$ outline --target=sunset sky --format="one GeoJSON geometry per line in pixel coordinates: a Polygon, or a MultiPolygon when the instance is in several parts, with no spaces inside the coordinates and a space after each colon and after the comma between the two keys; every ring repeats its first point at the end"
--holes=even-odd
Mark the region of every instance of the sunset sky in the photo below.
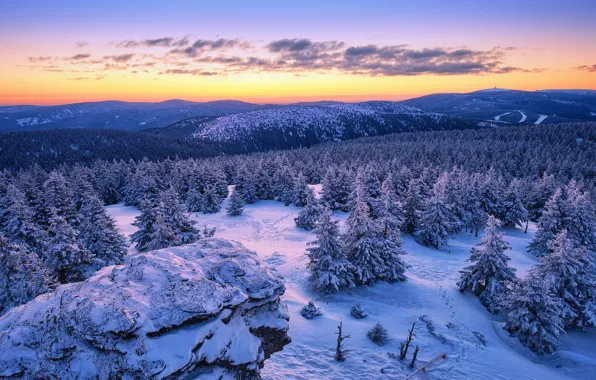
{"type": "Polygon", "coordinates": [[[577,88],[596,89],[596,2],[592,0],[513,0],[323,1],[251,1],[147,0],[125,1],[2,0],[0,4],[0,104],[57,104],[98,100],[159,101],[175,98],[199,101],[222,99],[283,103],[310,100],[395,100],[438,92],[466,92],[494,86],[526,90],[553,88],[577,88]]]}

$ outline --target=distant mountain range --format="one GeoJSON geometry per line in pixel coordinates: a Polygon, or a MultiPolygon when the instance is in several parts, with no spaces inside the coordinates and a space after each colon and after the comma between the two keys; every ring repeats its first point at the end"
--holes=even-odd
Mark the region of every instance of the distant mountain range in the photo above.
{"type": "Polygon", "coordinates": [[[204,102],[192,102],[181,100],[170,100],[165,102],[153,103],[133,103],[113,101],[82,103],[54,106],[16,106],[0,107],[0,132],[68,128],[94,128],[124,130],[138,130],[165,126],[185,118],[196,116],[218,116],[273,107],[275,105],[260,105],[231,100],[204,102]]]}
{"type": "MultiPolygon", "coordinates": [[[[170,100],[157,103],[133,103],[113,101],[82,103],[54,106],[0,106],[0,132],[66,128],[83,128],[129,130],[133,131],[166,127],[181,120],[196,117],[215,117],[261,110],[276,109],[287,109],[291,113],[298,107],[327,107],[322,109],[335,114],[335,108],[347,104],[333,101],[305,102],[288,105],[262,105],[230,100],[206,102],[193,102],[181,100],[170,100]]],[[[512,123],[553,123],[584,120],[596,120],[596,90],[545,90],[532,92],[502,89],[487,89],[470,93],[460,94],[434,94],[399,102],[401,104],[460,118],[512,123]]]]}
{"type": "Polygon", "coordinates": [[[501,122],[534,124],[567,122],[572,121],[596,121],[596,90],[543,90],[530,92],[495,88],[462,94],[434,94],[404,101],[404,104],[456,117],[471,119],[490,120],[501,122]]]}

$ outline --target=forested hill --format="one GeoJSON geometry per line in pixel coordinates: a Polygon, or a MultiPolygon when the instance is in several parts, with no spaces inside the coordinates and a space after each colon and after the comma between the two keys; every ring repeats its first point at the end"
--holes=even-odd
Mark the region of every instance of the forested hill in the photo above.
{"type": "Polygon", "coordinates": [[[251,152],[312,146],[323,142],[348,140],[360,137],[383,135],[399,132],[413,132],[418,131],[475,129],[494,126],[494,123],[465,120],[427,111],[393,102],[366,102],[355,104],[338,104],[315,106],[295,106],[267,109],[230,115],[214,118],[192,118],[180,121],[156,132],[160,134],[188,138],[192,135],[196,140],[216,143],[223,147],[237,151],[251,152]]]}
{"type": "Polygon", "coordinates": [[[0,134],[0,168],[17,170],[29,167],[36,163],[45,168],[52,168],[61,164],[88,163],[97,159],[110,160],[115,159],[130,160],[140,160],[144,158],[151,160],[158,160],[168,158],[192,158],[213,156],[219,153],[208,144],[198,141],[186,141],[170,137],[144,133],[112,130],[88,129],[56,129],[52,130],[19,132],[0,134]]]}

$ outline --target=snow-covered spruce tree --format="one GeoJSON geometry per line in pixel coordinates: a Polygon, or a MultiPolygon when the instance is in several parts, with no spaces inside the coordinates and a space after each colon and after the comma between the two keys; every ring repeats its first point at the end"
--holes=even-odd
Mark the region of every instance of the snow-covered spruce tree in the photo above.
{"type": "Polygon", "coordinates": [[[518,337],[521,343],[539,355],[549,354],[554,352],[558,348],[559,338],[564,332],[559,298],[552,294],[545,280],[534,276],[530,276],[520,282],[519,286],[505,298],[503,308],[507,311],[504,329],[514,336],[518,337]]]}
{"type": "Polygon", "coordinates": [[[296,178],[294,182],[294,205],[298,207],[302,207],[306,206],[308,198],[309,188],[307,181],[304,175],[300,172],[296,178]]]}
{"type": "Polygon", "coordinates": [[[400,256],[403,252],[399,237],[388,230],[387,219],[382,218],[377,220],[372,219],[369,206],[364,199],[361,185],[357,184],[356,198],[354,202],[354,209],[347,221],[348,230],[345,236],[345,251],[348,259],[356,269],[356,283],[371,285],[376,280],[383,280],[391,282],[405,280],[404,274],[406,266],[401,260],[400,256]]]}
{"type": "Polygon", "coordinates": [[[313,189],[309,189],[306,206],[299,211],[298,216],[294,219],[297,227],[302,228],[307,230],[311,230],[314,228],[322,210],[318,200],[315,198],[313,189]]]}
{"type": "Polygon", "coordinates": [[[350,314],[353,318],[358,319],[362,319],[367,318],[368,314],[360,303],[353,305],[350,310],[350,314]]]}
{"type": "Polygon", "coordinates": [[[93,266],[97,269],[110,265],[117,265],[122,263],[127,253],[127,246],[124,237],[118,233],[113,220],[106,212],[104,206],[99,198],[92,194],[87,193],[83,198],[80,212],[81,216],[81,222],[79,228],[79,241],[83,248],[90,252],[93,266]]]}
{"type": "Polygon", "coordinates": [[[378,345],[381,346],[387,343],[389,339],[389,336],[386,328],[378,321],[367,333],[367,337],[373,342],[378,345]]]}
{"type": "Polygon", "coordinates": [[[67,222],[63,216],[58,214],[54,208],[50,208],[50,214],[48,231],[48,239],[44,250],[45,264],[52,272],[61,284],[79,281],[83,280],[85,276],[85,271],[90,261],[90,253],[78,244],[77,233],[67,222]]]}
{"type": "Polygon", "coordinates": [[[151,203],[155,202],[162,187],[156,169],[156,165],[146,159],[145,159],[136,165],[135,171],[129,179],[124,191],[124,200],[126,205],[131,205],[139,207],[143,201],[151,203]]]}
{"type": "Polygon", "coordinates": [[[564,229],[568,210],[567,203],[563,196],[561,189],[557,189],[553,195],[546,204],[541,216],[538,221],[536,233],[533,240],[528,247],[528,251],[539,257],[541,257],[550,253],[550,243],[560,231],[564,229]]]}
{"type": "Polygon", "coordinates": [[[552,253],[541,258],[541,264],[532,269],[532,276],[546,281],[554,295],[561,299],[561,317],[566,327],[592,327],[596,325],[596,278],[595,265],[589,252],[584,248],[575,248],[568,238],[566,230],[562,230],[551,243],[552,253]]]}
{"type": "Polygon", "coordinates": [[[277,200],[281,201],[286,207],[294,203],[295,199],[294,179],[292,174],[288,168],[284,167],[280,173],[276,177],[275,191],[277,200]]]}
{"type": "Polygon", "coordinates": [[[383,182],[381,188],[381,194],[378,205],[376,218],[385,218],[387,223],[387,227],[394,233],[398,234],[404,223],[404,217],[401,205],[397,196],[394,191],[394,186],[392,177],[390,174],[383,182]]]}
{"type": "Polygon", "coordinates": [[[515,279],[515,269],[508,266],[507,262],[511,259],[504,252],[512,247],[503,239],[503,233],[499,233],[497,229],[501,223],[496,218],[491,215],[488,221],[488,225],[485,230],[486,235],[484,236],[479,244],[472,248],[469,260],[472,264],[461,271],[461,278],[458,284],[460,291],[470,291],[479,297],[480,301],[491,313],[495,313],[499,311],[500,299],[507,292],[506,283],[515,279]]]}
{"type": "Polygon", "coordinates": [[[505,193],[503,201],[503,221],[504,225],[510,227],[523,226],[528,220],[529,215],[527,210],[522,201],[522,185],[520,179],[514,179],[510,184],[505,193]]]}
{"type": "Polygon", "coordinates": [[[423,183],[422,178],[414,178],[409,181],[403,206],[404,214],[404,221],[402,231],[406,233],[414,234],[419,226],[420,218],[420,214],[424,206],[423,183]]]}
{"type": "Polygon", "coordinates": [[[420,242],[425,245],[431,246],[438,249],[440,245],[445,244],[450,231],[457,229],[454,226],[459,223],[453,215],[449,206],[446,202],[445,191],[445,184],[439,177],[433,188],[433,195],[426,202],[424,210],[420,214],[419,225],[415,235],[420,242]]]}
{"type": "Polygon", "coordinates": [[[347,169],[344,167],[337,168],[332,165],[328,170],[323,181],[323,190],[322,199],[332,210],[349,211],[350,198],[352,191],[352,186],[353,178],[347,169]]]}
{"type": "Polygon", "coordinates": [[[95,192],[93,185],[95,179],[92,172],[89,168],[81,166],[80,164],[76,164],[72,169],[69,176],[70,184],[72,191],[73,200],[75,205],[76,210],[80,210],[83,201],[87,193],[91,193],[95,192]]]}
{"type": "Polygon", "coordinates": [[[319,308],[315,305],[313,301],[309,301],[307,305],[303,306],[300,313],[304,318],[308,319],[312,319],[316,317],[321,316],[322,314],[319,308]]]}
{"type": "MultiPolygon", "coordinates": [[[[156,221],[160,216],[168,227],[173,232],[174,237],[168,246],[174,246],[193,243],[201,238],[200,233],[194,226],[194,222],[189,219],[180,202],[178,194],[174,188],[169,188],[169,189],[161,193],[159,199],[159,203],[156,210],[157,214],[156,221]]],[[[215,193],[215,197],[219,200],[218,196],[215,193]]],[[[156,229],[154,226],[154,232],[156,229]]]]}
{"type": "Polygon", "coordinates": [[[565,224],[567,231],[567,236],[573,246],[578,247],[584,247],[596,253],[596,209],[594,205],[590,200],[589,194],[581,190],[573,179],[567,186],[565,190],[567,197],[567,210],[568,218],[565,224]]]}
{"type": "Polygon", "coordinates": [[[44,243],[47,238],[47,234],[34,221],[34,213],[30,208],[24,194],[16,186],[9,184],[6,188],[6,193],[2,203],[3,212],[0,214],[1,226],[0,226],[6,237],[10,242],[26,244],[32,250],[39,254],[44,243]]]}
{"type": "Polygon", "coordinates": [[[530,194],[528,194],[529,205],[528,207],[530,220],[537,221],[541,215],[546,203],[553,195],[556,189],[556,184],[553,174],[550,175],[544,172],[539,181],[530,187],[530,194]]]}
{"type": "Polygon", "coordinates": [[[235,190],[238,191],[244,201],[245,204],[250,204],[254,203],[258,199],[256,195],[256,188],[255,181],[254,177],[252,173],[246,169],[241,170],[236,182],[235,190]]]}
{"type": "Polygon", "coordinates": [[[26,303],[41,294],[51,291],[55,287],[56,283],[55,279],[44,266],[37,255],[29,250],[26,245],[10,243],[1,233],[0,236],[0,276],[0,315],[10,308],[16,306],[26,303]]]}
{"type": "Polygon", "coordinates": [[[164,216],[158,212],[155,222],[153,224],[153,231],[150,236],[150,239],[147,245],[147,250],[156,250],[173,246],[181,245],[179,238],[173,230],[167,223],[164,219],[164,216]]]}
{"type": "Polygon", "coordinates": [[[221,199],[218,194],[215,188],[209,185],[205,186],[205,191],[202,196],[202,202],[201,211],[204,213],[216,213],[220,211],[221,205],[221,199]]]}
{"type": "Polygon", "coordinates": [[[334,293],[338,291],[342,288],[347,288],[355,286],[354,281],[354,268],[345,256],[340,238],[340,233],[337,221],[331,221],[332,214],[331,210],[327,208],[322,213],[317,223],[314,233],[318,239],[308,244],[313,247],[307,248],[309,260],[308,267],[310,271],[310,278],[316,290],[326,293],[334,293]]]}
{"type": "MultiPolygon", "coordinates": [[[[47,181],[43,184],[43,190],[45,213],[48,219],[50,215],[49,209],[52,208],[56,214],[63,217],[67,222],[73,226],[77,226],[79,221],[71,190],[66,180],[63,175],[54,171],[49,174],[47,181]]],[[[44,224],[49,223],[49,219],[38,221],[38,222],[44,224]]]]}
{"type": "MultiPolygon", "coordinates": [[[[359,170],[357,174],[356,182],[361,184],[362,188],[362,193],[371,210],[373,218],[377,218],[382,211],[382,205],[380,205],[381,191],[381,182],[376,168],[373,164],[368,164],[359,170]]],[[[355,189],[351,197],[355,199],[355,189]]]]}
{"type": "Polygon", "coordinates": [[[233,216],[238,216],[242,214],[244,210],[244,202],[242,196],[235,188],[232,192],[229,203],[228,207],[226,209],[228,215],[233,216]]]}
{"type": "Polygon", "coordinates": [[[470,228],[470,232],[474,232],[474,234],[477,238],[479,229],[486,225],[488,219],[488,215],[484,210],[479,200],[478,175],[475,175],[468,177],[468,182],[462,186],[461,211],[462,222],[466,228],[470,228]]]}
{"type": "Polygon", "coordinates": [[[203,194],[198,189],[193,187],[188,191],[185,203],[188,212],[201,212],[203,205],[203,194]]]}
{"type": "Polygon", "coordinates": [[[502,189],[504,188],[503,179],[496,172],[492,166],[485,176],[484,181],[480,184],[481,192],[480,200],[485,211],[489,214],[498,217],[503,215],[502,189]]]}
{"type": "Polygon", "coordinates": [[[154,227],[157,217],[157,210],[154,204],[153,204],[147,200],[143,200],[140,206],[141,214],[136,217],[132,225],[138,227],[137,231],[130,235],[130,239],[132,243],[135,243],[135,246],[138,251],[146,251],[151,240],[151,237],[154,231],[154,227]]]}

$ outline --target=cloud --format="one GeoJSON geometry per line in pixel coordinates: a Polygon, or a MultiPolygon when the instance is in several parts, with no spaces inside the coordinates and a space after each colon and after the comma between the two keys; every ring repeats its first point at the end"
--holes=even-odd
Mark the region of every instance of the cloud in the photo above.
{"type": "Polygon", "coordinates": [[[139,40],[127,40],[114,43],[115,46],[123,48],[151,47],[165,47],[186,46],[189,42],[188,38],[186,37],[180,39],[176,39],[171,37],[162,37],[162,38],[139,40]]]}
{"type": "Polygon", "coordinates": [[[86,80],[90,78],[88,77],[77,77],[75,78],[70,78],[67,80],[75,81],[86,80]]]}
{"type": "Polygon", "coordinates": [[[186,74],[204,76],[213,76],[218,74],[215,72],[209,71],[205,71],[198,69],[187,70],[185,69],[170,69],[162,72],[158,73],[159,75],[170,74],[186,74]]]}
{"type": "Polygon", "coordinates": [[[584,65],[575,67],[577,70],[591,72],[596,72],[596,64],[592,65],[584,65]]]}
{"type": "Polygon", "coordinates": [[[76,47],[80,48],[88,46],[90,44],[86,41],[78,41],[76,42],[75,43],[76,47]]]}
{"type": "Polygon", "coordinates": [[[28,61],[32,63],[36,63],[47,62],[52,60],[55,58],[48,56],[39,56],[37,57],[28,57],[28,61]]]}
{"type": "Polygon", "coordinates": [[[195,41],[191,46],[172,49],[168,54],[181,55],[193,58],[204,54],[211,51],[223,51],[234,48],[239,48],[244,50],[249,49],[253,46],[251,43],[237,39],[227,39],[222,38],[214,40],[208,40],[200,39],[195,41]]]}
{"type": "Polygon", "coordinates": [[[69,60],[76,61],[86,59],[91,57],[91,54],[87,53],[83,53],[85,54],[77,54],[68,58],[65,58],[65,60],[69,60]]]}
{"type": "Polygon", "coordinates": [[[119,55],[104,56],[103,59],[105,60],[112,60],[115,62],[127,62],[134,57],[135,54],[121,54],[119,55]]]}

